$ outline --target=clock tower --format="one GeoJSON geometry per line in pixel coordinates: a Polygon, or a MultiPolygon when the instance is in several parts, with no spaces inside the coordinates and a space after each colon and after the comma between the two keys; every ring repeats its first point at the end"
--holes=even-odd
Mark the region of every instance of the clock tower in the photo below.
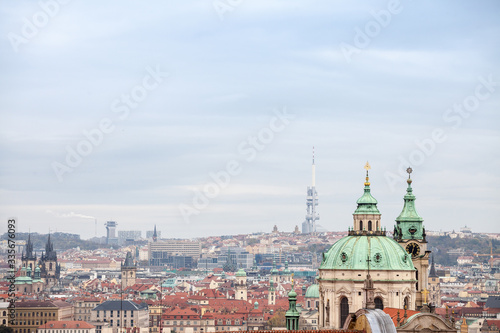
{"type": "Polygon", "coordinates": [[[415,197],[411,186],[412,182],[411,176],[412,170],[409,166],[407,170],[409,176],[407,181],[408,185],[406,194],[404,197],[404,204],[402,212],[396,219],[396,224],[394,228],[394,238],[406,251],[411,257],[416,270],[416,277],[417,281],[416,288],[416,305],[418,309],[427,301],[423,294],[427,292],[428,284],[428,280],[429,254],[432,252],[427,250],[427,244],[425,230],[423,226],[423,218],[418,215],[415,208],[415,197]]]}

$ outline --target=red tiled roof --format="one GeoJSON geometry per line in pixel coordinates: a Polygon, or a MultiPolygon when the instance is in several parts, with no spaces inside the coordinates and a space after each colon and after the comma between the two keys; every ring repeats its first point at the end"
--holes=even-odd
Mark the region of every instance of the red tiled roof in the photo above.
{"type": "MultiPolygon", "coordinates": [[[[405,310],[403,309],[391,308],[387,308],[387,307],[383,309],[384,312],[390,316],[393,322],[396,327],[399,325],[397,321],[397,314],[399,310],[399,316],[401,321],[404,317],[405,310]]],[[[415,314],[420,313],[420,311],[406,310],[407,315],[407,319],[415,314]]]]}
{"type": "Polygon", "coordinates": [[[496,320],[488,319],[486,321],[489,327],[490,326],[495,326],[500,329],[500,320],[496,320]]]}
{"type": "Polygon", "coordinates": [[[185,309],[177,308],[173,308],[169,310],[161,317],[164,319],[182,319],[180,318],[187,319],[197,319],[199,318],[199,314],[194,311],[190,309],[184,308],[185,309]]]}
{"type": "Polygon", "coordinates": [[[96,327],[84,321],[50,321],[38,327],[38,329],[92,329],[96,327]]]}

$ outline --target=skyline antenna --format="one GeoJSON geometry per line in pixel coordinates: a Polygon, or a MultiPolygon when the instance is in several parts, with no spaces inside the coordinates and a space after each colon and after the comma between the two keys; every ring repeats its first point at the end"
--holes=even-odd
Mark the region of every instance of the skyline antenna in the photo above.
{"type": "Polygon", "coordinates": [[[316,210],[318,203],[318,195],[315,186],[315,148],[313,145],[312,154],[312,164],[311,169],[312,175],[311,173],[312,179],[311,186],[307,186],[306,209],[307,212],[305,220],[302,224],[302,233],[316,233],[316,221],[319,220],[319,215],[316,210]]]}

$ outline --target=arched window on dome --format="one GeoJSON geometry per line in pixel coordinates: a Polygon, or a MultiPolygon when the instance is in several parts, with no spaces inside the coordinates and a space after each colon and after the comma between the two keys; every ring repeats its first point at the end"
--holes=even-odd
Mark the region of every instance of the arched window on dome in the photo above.
{"type": "Polygon", "coordinates": [[[363,229],[363,221],[360,221],[359,226],[359,230],[362,231],[363,229]]]}
{"type": "Polygon", "coordinates": [[[376,310],[377,309],[383,310],[384,308],[383,301],[381,297],[376,297],[374,300],[376,310]]]}
{"type": "Polygon", "coordinates": [[[311,303],[310,302],[312,301],[308,300],[307,303],[307,308],[311,309],[309,308],[311,308],[311,303]]]}
{"type": "Polygon", "coordinates": [[[342,297],[341,301],[340,302],[340,327],[344,327],[343,326],[349,314],[349,307],[348,300],[346,297],[342,297]]]}
{"type": "Polygon", "coordinates": [[[372,221],[370,221],[372,220],[368,221],[368,231],[372,231],[372,221]]]}

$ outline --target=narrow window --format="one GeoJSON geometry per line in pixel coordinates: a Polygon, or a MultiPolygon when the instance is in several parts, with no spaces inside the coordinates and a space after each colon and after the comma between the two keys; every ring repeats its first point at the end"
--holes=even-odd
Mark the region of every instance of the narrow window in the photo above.
{"type": "Polygon", "coordinates": [[[341,300],[340,305],[340,327],[344,327],[343,326],[349,314],[349,308],[348,299],[345,297],[344,296],[341,300]]]}

